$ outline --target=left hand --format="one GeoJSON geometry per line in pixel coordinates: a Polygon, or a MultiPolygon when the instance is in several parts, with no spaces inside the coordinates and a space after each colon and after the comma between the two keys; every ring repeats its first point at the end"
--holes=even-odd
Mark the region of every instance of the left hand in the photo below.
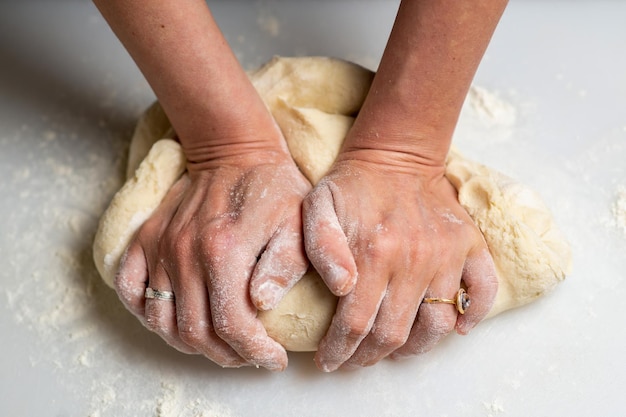
{"type": "Polygon", "coordinates": [[[467,213],[458,203],[455,190],[443,174],[443,167],[435,168],[407,162],[402,155],[387,151],[360,149],[340,154],[330,173],[317,185],[304,202],[305,247],[309,258],[333,293],[341,297],[329,331],[321,342],[315,358],[318,366],[324,371],[371,365],[390,355],[396,358],[426,352],[453,329],[464,335],[485,317],[490,309],[496,294],[497,284],[494,265],[482,235],[467,213]],[[423,297],[454,298],[462,280],[471,298],[471,306],[464,315],[458,315],[454,306],[447,304],[421,304],[423,297]]]}
{"type": "Polygon", "coordinates": [[[284,348],[268,336],[262,324],[257,318],[257,310],[272,309],[284,294],[306,272],[308,264],[302,245],[301,202],[311,186],[285,151],[269,149],[245,153],[245,147],[230,145],[221,149],[238,155],[216,158],[204,163],[201,168],[190,163],[189,174],[184,176],[174,185],[158,208],[139,230],[129,246],[116,278],[116,290],[125,305],[146,327],[160,335],[169,344],[186,353],[201,353],[221,366],[230,367],[253,365],[281,371],[287,366],[287,354],[284,348]],[[166,301],[144,298],[146,287],[175,293],[175,301],[166,301]]]}

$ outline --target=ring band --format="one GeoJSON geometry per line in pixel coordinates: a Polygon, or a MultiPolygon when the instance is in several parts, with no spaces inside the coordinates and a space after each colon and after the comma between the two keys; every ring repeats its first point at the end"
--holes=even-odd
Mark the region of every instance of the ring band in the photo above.
{"type": "Polygon", "coordinates": [[[469,294],[462,288],[460,288],[457,293],[455,299],[437,298],[439,297],[428,298],[424,298],[422,302],[430,304],[437,303],[443,303],[455,305],[456,309],[460,314],[464,314],[470,306],[471,302],[469,294]]]}
{"type": "Polygon", "coordinates": [[[147,287],[144,294],[146,299],[153,299],[171,301],[175,300],[174,293],[170,291],[161,291],[148,287],[147,287]]]}

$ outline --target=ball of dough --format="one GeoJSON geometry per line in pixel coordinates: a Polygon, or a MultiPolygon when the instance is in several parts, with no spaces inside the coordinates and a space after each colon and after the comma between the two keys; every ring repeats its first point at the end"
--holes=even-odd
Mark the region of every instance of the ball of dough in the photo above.
{"type": "MultiPolygon", "coordinates": [[[[453,150],[448,157],[446,175],[458,191],[459,201],[482,232],[495,262],[499,285],[496,301],[488,316],[528,303],[554,287],[569,272],[571,260],[570,248],[554,223],[550,212],[536,193],[502,174],[470,160],[453,150]]],[[[336,158],[344,138],[367,93],[374,73],[357,65],[336,59],[317,57],[275,58],[249,76],[283,132],[293,158],[306,177],[314,184],[325,174],[336,158]]],[[[184,171],[185,159],[180,146],[169,138],[174,137],[169,122],[156,102],[140,119],[131,144],[127,182],[116,195],[101,220],[94,244],[94,261],[105,282],[112,287],[120,257],[136,231],[158,205],[167,191],[184,171]]],[[[317,273],[311,269],[290,291],[275,309],[258,315],[269,335],[291,351],[314,351],[328,328],[336,307],[337,299],[328,290],[317,273]]]]}

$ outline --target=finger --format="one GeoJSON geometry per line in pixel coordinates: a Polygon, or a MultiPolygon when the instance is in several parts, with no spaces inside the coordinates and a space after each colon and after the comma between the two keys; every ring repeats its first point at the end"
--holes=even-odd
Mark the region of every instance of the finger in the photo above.
{"type": "Polygon", "coordinates": [[[371,331],[361,343],[355,353],[345,364],[344,368],[352,368],[373,365],[404,345],[408,339],[413,325],[415,321],[420,302],[424,293],[426,284],[419,285],[420,282],[429,282],[421,279],[423,274],[415,274],[411,276],[397,276],[391,280],[371,331]]]}
{"type": "MultiPolygon", "coordinates": [[[[150,330],[156,333],[160,336],[171,346],[185,353],[197,353],[197,351],[182,341],[178,335],[178,330],[176,316],[176,307],[175,300],[165,300],[157,298],[149,298],[145,300],[145,326],[150,330]]],[[[166,291],[171,293],[172,289],[169,278],[163,267],[159,264],[150,272],[149,283],[148,285],[151,289],[162,292],[166,291]]]]}
{"type": "Polygon", "coordinates": [[[256,266],[250,282],[250,294],[252,302],[260,310],[269,310],[274,308],[284,296],[307,271],[309,262],[304,252],[300,215],[286,226],[278,231],[271,239],[256,266]]]}
{"type": "MultiPolygon", "coordinates": [[[[141,227],[130,245],[133,255],[137,253],[134,263],[139,264],[139,252],[143,255],[144,278],[143,298],[144,310],[141,318],[142,322],[147,328],[161,336],[168,344],[185,353],[197,353],[194,349],[184,343],[178,336],[176,321],[175,303],[169,300],[151,299],[145,299],[145,292],[146,286],[159,291],[172,291],[170,279],[164,267],[159,245],[162,241],[162,237],[178,207],[189,182],[187,176],[183,176],[172,187],[150,217],[141,227]]],[[[138,292],[134,295],[139,296],[138,292]]]]}
{"type": "Polygon", "coordinates": [[[143,321],[144,317],[144,295],[148,280],[148,263],[149,253],[155,253],[157,249],[156,243],[174,212],[188,183],[188,176],[183,176],[173,186],[148,220],[141,226],[129,245],[121,259],[114,283],[118,295],[123,303],[129,310],[143,321]]]}
{"type": "MultiPolygon", "coordinates": [[[[412,328],[406,343],[390,355],[394,359],[399,359],[408,356],[412,356],[428,352],[430,350],[454,329],[456,322],[458,313],[454,305],[443,303],[421,303],[417,313],[417,318],[412,328]]],[[[454,299],[459,288],[460,278],[460,268],[451,270],[454,272],[438,273],[432,281],[428,289],[426,290],[425,297],[434,297],[454,299]]]]}
{"type": "Polygon", "coordinates": [[[131,241],[125,253],[122,257],[115,280],[115,287],[121,300],[130,311],[143,320],[144,316],[144,295],[149,275],[148,271],[150,262],[154,263],[158,257],[157,253],[158,249],[157,245],[160,237],[173,215],[179,203],[188,180],[184,175],[172,188],[150,217],[140,228],[131,241]]]}
{"type": "MultiPolygon", "coordinates": [[[[247,365],[246,361],[233,349],[215,333],[211,319],[207,288],[202,280],[186,280],[184,287],[178,284],[174,288],[176,295],[176,310],[178,333],[183,342],[216,363],[223,367],[239,367],[247,365]]],[[[182,281],[176,279],[176,284],[182,281]]]]}
{"type": "Polygon", "coordinates": [[[338,296],[347,295],[353,288],[357,279],[357,267],[345,234],[341,226],[334,207],[333,196],[331,190],[334,186],[332,182],[326,181],[313,190],[304,201],[303,207],[305,246],[307,256],[332,293],[338,296]]]}
{"type": "Polygon", "coordinates": [[[148,280],[148,273],[145,254],[141,246],[138,241],[134,240],[129,246],[121,259],[119,268],[116,275],[114,283],[115,289],[120,299],[127,309],[142,321],[144,320],[145,312],[145,300],[144,295],[148,280]]]}
{"type": "Polygon", "coordinates": [[[465,262],[462,278],[470,298],[471,304],[464,315],[459,315],[456,325],[456,329],[459,334],[466,334],[480,322],[488,314],[492,307],[498,290],[498,283],[493,260],[488,250],[484,245],[477,248],[469,254],[465,262]]]}
{"type": "Polygon", "coordinates": [[[249,295],[249,279],[257,257],[252,254],[242,253],[242,248],[229,232],[225,235],[215,234],[208,239],[209,245],[203,249],[210,255],[208,267],[209,285],[209,304],[215,332],[218,336],[232,347],[239,355],[252,365],[261,366],[271,370],[283,370],[287,365],[287,354],[283,347],[268,336],[262,323],[256,318],[257,310],[250,300],[249,295]]]}
{"type": "Polygon", "coordinates": [[[347,295],[339,300],[336,312],[327,333],[320,343],[315,358],[318,367],[327,373],[337,369],[352,356],[361,343],[371,330],[379,309],[387,290],[387,279],[371,279],[385,276],[387,269],[381,262],[376,265],[359,265],[359,269],[363,271],[355,288],[347,295]]]}

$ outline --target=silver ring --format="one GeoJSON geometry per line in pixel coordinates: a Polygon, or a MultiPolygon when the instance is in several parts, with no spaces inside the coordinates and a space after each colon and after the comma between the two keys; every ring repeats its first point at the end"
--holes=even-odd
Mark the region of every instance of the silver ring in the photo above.
{"type": "Polygon", "coordinates": [[[148,287],[147,287],[144,294],[146,299],[154,299],[170,301],[174,301],[175,297],[173,292],[169,291],[161,291],[148,287]]]}
{"type": "Polygon", "coordinates": [[[442,303],[451,304],[455,306],[457,310],[460,314],[464,314],[470,306],[471,302],[469,295],[463,288],[460,288],[457,293],[454,299],[449,299],[437,297],[429,298],[424,298],[422,302],[431,304],[434,303],[442,303]]]}

